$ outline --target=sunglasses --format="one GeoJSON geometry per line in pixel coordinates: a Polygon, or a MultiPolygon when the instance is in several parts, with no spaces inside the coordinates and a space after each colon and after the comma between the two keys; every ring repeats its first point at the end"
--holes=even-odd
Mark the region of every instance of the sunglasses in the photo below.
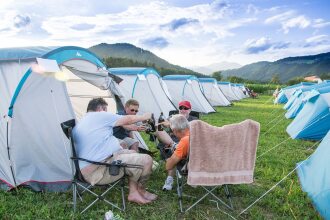
{"type": "Polygon", "coordinates": [[[184,106],[180,106],[179,109],[180,110],[188,110],[191,109],[184,106]]]}
{"type": "Polygon", "coordinates": [[[133,112],[137,113],[138,111],[139,110],[131,109],[129,110],[132,112],[133,112]]]}

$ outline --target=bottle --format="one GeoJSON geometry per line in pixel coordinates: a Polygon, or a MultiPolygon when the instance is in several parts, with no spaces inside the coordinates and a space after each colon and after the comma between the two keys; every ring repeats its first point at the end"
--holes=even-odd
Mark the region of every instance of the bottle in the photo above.
{"type": "Polygon", "coordinates": [[[158,131],[163,131],[163,125],[159,124],[165,121],[164,116],[162,111],[161,113],[158,120],[158,131]]]}

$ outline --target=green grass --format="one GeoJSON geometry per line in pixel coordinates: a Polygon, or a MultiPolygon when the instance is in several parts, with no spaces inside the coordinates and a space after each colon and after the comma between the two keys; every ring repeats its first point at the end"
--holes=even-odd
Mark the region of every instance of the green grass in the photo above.
{"type": "MultiPolygon", "coordinates": [[[[229,186],[233,196],[235,211],[230,211],[223,206],[219,205],[220,210],[217,209],[214,202],[206,200],[184,215],[179,212],[176,191],[168,192],[160,191],[166,176],[163,166],[154,172],[150,179],[148,186],[149,190],[159,195],[159,199],[154,203],[143,206],[128,203],[126,212],[113,210],[114,214],[118,214],[124,219],[231,219],[223,211],[238,219],[321,219],[313,207],[310,200],[302,191],[295,171],[283,181],[273,190],[243,214],[238,217],[239,213],[247,207],[295,168],[297,162],[306,159],[319,145],[314,142],[290,139],[268,152],[267,151],[289,138],[285,130],[291,120],[283,119],[284,111],[280,105],[276,106],[271,103],[270,96],[261,96],[257,99],[248,99],[237,102],[231,107],[217,107],[217,113],[202,116],[202,120],[217,126],[239,122],[249,118],[261,123],[261,131],[257,153],[255,172],[255,180],[253,184],[237,185],[229,186]],[[275,123],[279,123],[270,130],[275,123]],[[274,118],[274,122],[268,125],[274,118]]],[[[72,213],[72,193],[37,193],[24,188],[8,192],[0,191],[0,219],[103,219],[105,213],[110,208],[100,203],[82,215],[72,213]]],[[[202,192],[198,189],[187,187],[187,194],[197,195],[202,192]]],[[[111,196],[119,200],[119,190],[111,196]]],[[[148,142],[149,146],[155,150],[153,143],[148,142]]],[[[89,200],[94,197],[86,196],[89,200]]]]}

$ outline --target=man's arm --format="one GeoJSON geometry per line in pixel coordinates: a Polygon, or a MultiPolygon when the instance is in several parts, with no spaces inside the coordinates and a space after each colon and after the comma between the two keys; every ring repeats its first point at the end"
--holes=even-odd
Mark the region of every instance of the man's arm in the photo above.
{"type": "Polygon", "coordinates": [[[174,154],[172,154],[172,156],[166,160],[166,167],[165,167],[167,171],[170,170],[172,170],[174,167],[175,169],[175,167],[181,159],[174,154]]]}
{"type": "Polygon", "coordinates": [[[121,126],[134,124],[134,123],[150,119],[151,117],[151,113],[146,113],[142,115],[128,115],[121,117],[123,118],[118,119],[116,123],[115,122],[115,126],[121,126]]]}

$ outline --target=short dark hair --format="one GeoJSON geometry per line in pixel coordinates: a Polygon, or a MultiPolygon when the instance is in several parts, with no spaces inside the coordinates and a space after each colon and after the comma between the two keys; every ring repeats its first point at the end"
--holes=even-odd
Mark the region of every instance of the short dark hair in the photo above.
{"type": "Polygon", "coordinates": [[[139,106],[139,102],[137,100],[133,99],[129,99],[125,104],[125,107],[129,107],[130,105],[139,106]]]}
{"type": "Polygon", "coordinates": [[[108,103],[102,98],[95,98],[91,100],[90,101],[87,108],[87,112],[92,111],[97,111],[98,107],[108,106],[108,103]]]}

